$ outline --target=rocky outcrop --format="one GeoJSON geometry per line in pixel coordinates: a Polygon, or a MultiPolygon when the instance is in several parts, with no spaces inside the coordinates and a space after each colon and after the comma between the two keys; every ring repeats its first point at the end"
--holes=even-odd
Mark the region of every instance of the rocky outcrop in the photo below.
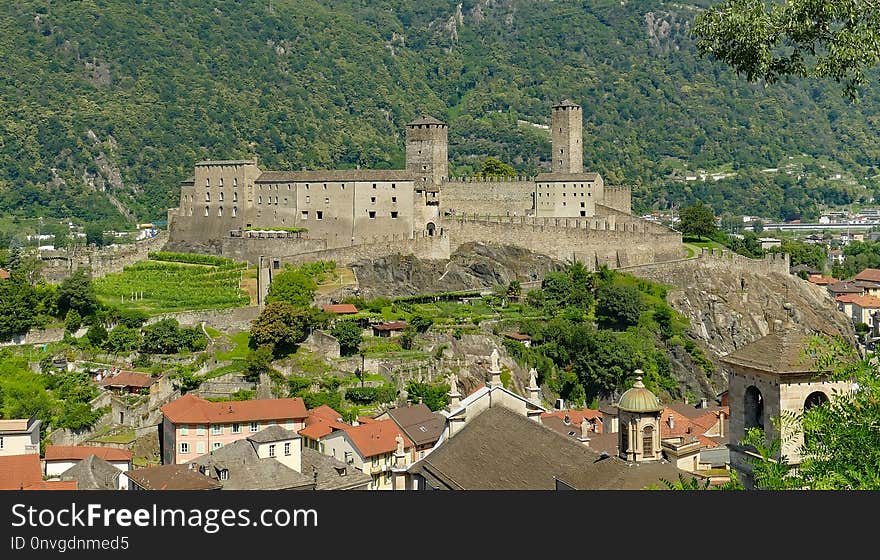
{"type": "Polygon", "coordinates": [[[564,265],[560,261],[516,247],[468,243],[461,246],[449,260],[423,260],[411,256],[391,255],[371,260],[363,260],[352,264],[362,295],[368,299],[376,297],[395,297],[425,293],[435,293],[476,289],[491,289],[497,285],[508,285],[513,279],[522,282],[541,280],[546,272],[559,269],[564,265]]]}

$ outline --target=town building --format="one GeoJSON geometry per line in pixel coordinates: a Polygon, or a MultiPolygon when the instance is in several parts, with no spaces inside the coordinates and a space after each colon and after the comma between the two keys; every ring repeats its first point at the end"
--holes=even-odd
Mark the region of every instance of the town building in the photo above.
{"type": "Polygon", "coordinates": [[[403,435],[401,430],[393,420],[387,419],[360,424],[356,426],[346,425],[344,429],[336,430],[323,437],[324,453],[354,467],[371,477],[369,490],[392,490],[392,470],[395,466],[394,454],[397,449],[397,437],[402,436],[405,456],[404,465],[412,464],[415,445],[410,439],[403,435]]]}
{"type": "Polygon", "coordinates": [[[864,295],[851,298],[849,304],[851,307],[851,317],[854,323],[864,323],[873,329],[874,323],[874,313],[880,310],[880,298],[869,295],[864,295]]]}
{"type": "Polygon", "coordinates": [[[302,398],[262,399],[243,401],[213,402],[188,394],[160,408],[163,418],[160,435],[163,465],[186,463],[196,457],[257,433],[269,426],[279,425],[296,433],[303,428],[308,414],[302,398]]]}
{"type": "Polygon", "coordinates": [[[429,454],[443,432],[445,424],[445,417],[440,413],[431,411],[429,407],[423,403],[418,403],[400,407],[391,408],[376,416],[375,420],[393,420],[403,433],[414,445],[414,460],[418,460],[429,454]]]}
{"type": "Polygon", "coordinates": [[[40,431],[41,421],[35,417],[28,419],[0,419],[0,457],[34,453],[39,457],[40,449],[40,431]]]}
{"type": "Polygon", "coordinates": [[[77,490],[76,481],[44,481],[39,453],[26,453],[24,454],[12,454],[0,456],[0,490],[77,490]]]}
{"type": "Polygon", "coordinates": [[[168,491],[193,490],[222,490],[222,483],[199,472],[197,464],[168,464],[164,465],[136,469],[129,471],[123,475],[126,479],[128,490],[168,491]]]}
{"type": "Polygon", "coordinates": [[[46,477],[57,477],[80,462],[92,456],[98,457],[120,471],[124,472],[131,469],[133,454],[131,450],[111,447],[95,446],[66,446],[46,445],[43,462],[44,466],[44,473],[46,477]]]}
{"type": "Polygon", "coordinates": [[[372,334],[376,337],[395,337],[400,336],[409,325],[406,321],[390,321],[372,325],[372,334]]]}
{"type": "Polygon", "coordinates": [[[123,370],[101,378],[99,382],[100,387],[110,390],[117,394],[136,394],[147,391],[159,381],[159,378],[154,378],[150,375],[137,372],[123,370]]]}
{"type": "Polygon", "coordinates": [[[58,475],[60,481],[76,483],[76,490],[127,490],[129,484],[127,478],[119,468],[95,455],[89,455],[58,475]]]}

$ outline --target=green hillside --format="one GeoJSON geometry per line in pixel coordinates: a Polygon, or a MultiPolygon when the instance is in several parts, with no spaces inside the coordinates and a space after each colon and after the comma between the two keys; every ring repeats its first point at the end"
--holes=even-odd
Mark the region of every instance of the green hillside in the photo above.
{"type": "Polygon", "coordinates": [[[263,168],[403,167],[403,124],[424,111],[449,121],[451,173],[468,175],[486,155],[498,156],[525,174],[541,169],[550,147],[546,131],[527,123],[547,124],[550,103],[567,97],[584,105],[585,167],[604,173],[607,182],[634,186],[636,209],[706,197],[718,210],[786,216],[813,212],[820,201],[848,202],[872,193],[880,149],[878,138],[880,87],[864,91],[861,105],[848,105],[835,84],[750,85],[722,66],[698,57],[688,31],[697,7],[692,3],[668,4],[654,0],[614,1],[467,0],[460,3],[453,0],[166,0],[14,0],[0,10],[0,214],[73,218],[110,225],[159,219],[176,203],[177,187],[198,160],[258,156],[263,168]],[[819,187],[794,175],[760,176],[757,171],[802,154],[827,159],[868,187],[823,182],[819,187]],[[742,170],[736,178],[697,185],[671,181],[671,176],[700,168],[742,170]]]}

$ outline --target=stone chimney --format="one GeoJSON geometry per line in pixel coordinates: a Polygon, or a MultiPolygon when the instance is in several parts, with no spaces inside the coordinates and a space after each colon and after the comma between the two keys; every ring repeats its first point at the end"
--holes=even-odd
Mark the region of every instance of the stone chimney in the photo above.
{"type": "Polygon", "coordinates": [[[400,468],[406,468],[406,457],[404,449],[404,441],[402,436],[399,434],[395,438],[397,446],[394,455],[394,459],[395,467],[400,468]]]}
{"type": "Polygon", "coordinates": [[[700,399],[700,408],[704,409],[707,408],[708,408],[707,400],[705,397],[700,399]]]}
{"type": "Polygon", "coordinates": [[[667,418],[667,424],[670,430],[674,429],[674,417],[671,413],[667,418]]]}
{"type": "Polygon", "coordinates": [[[406,470],[407,472],[406,455],[404,449],[404,441],[402,436],[399,432],[395,439],[397,446],[396,450],[394,453],[394,465],[391,470],[393,475],[392,484],[392,490],[406,490],[406,470]]]}
{"type": "Polygon", "coordinates": [[[490,380],[486,385],[490,388],[501,387],[503,386],[500,375],[501,373],[500,356],[496,347],[494,348],[490,357],[490,366],[489,368],[490,380]]]}
{"type": "Polygon", "coordinates": [[[724,412],[720,410],[719,415],[719,437],[725,437],[725,433],[724,424],[726,416],[724,412]]]}

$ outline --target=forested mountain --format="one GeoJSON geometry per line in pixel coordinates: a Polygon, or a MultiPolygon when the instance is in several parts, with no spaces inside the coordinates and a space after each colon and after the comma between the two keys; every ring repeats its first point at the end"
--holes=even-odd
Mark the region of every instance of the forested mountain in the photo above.
{"type": "Polygon", "coordinates": [[[637,209],[706,197],[715,209],[781,216],[811,213],[821,201],[850,202],[874,189],[880,150],[880,84],[864,90],[862,104],[850,105],[834,83],[750,85],[723,66],[698,56],[688,32],[699,7],[696,2],[666,3],[655,0],[331,0],[8,0],[0,11],[0,214],[75,218],[112,224],[161,218],[177,201],[178,183],[191,174],[194,161],[257,156],[263,168],[403,167],[403,124],[423,112],[449,121],[451,173],[469,174],[490,154],[510,163],[521,173],[543,169],[551,145],[546,131],[527,123],[548,124],[550,103],[568,97],[584,106],[585,167],[605,174],[607,183],[632,185],[637,209]],[[801,154],[826,159],[869,187],[829,183],[816,186],[794,175],[763,176],[757,171],[801,154]],[[735,179],[697,184],[672,181],[672,177],[697,168],[742,170],[735,179]]]}

